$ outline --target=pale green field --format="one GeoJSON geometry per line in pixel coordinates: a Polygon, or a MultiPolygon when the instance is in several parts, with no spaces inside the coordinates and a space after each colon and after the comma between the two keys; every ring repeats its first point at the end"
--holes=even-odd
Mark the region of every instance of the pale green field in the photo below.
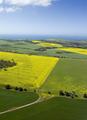
{"type": "Polygon", "coordinates": [[[87,93],[87,61],[85,58],[84,60],[78,59],[60,59],[60,60],[55,67],[49,76],[46,81],[43,85],[41,89],[41,91],[46,92],[50,91],[51,93],[56,94],[58,95],[60,90],[71,92],[74,91],[79,95],[83,97],[83,94],[86,93],[87,93]]]}

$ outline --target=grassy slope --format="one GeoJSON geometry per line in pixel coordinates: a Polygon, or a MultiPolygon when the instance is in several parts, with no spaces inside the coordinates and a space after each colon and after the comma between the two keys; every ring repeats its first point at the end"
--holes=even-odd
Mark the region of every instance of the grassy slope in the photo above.
{"type": "Polygon", "coordinates": [[[46,91],[50,90],[50,91],[58,93],[59,90],[77,91],[78,92],[87,92],[87,60],[75,59],[60,59],[60,61],[59,61],[54,69],[50,75],[45,83],[42,87],[43,92],[44,91],[46,91]]]}
{"type": "Polygon", "coordinates": [[[37,104],[27,108],[23,109],[10,113],[0,116],[0,120],[30,120],[28,119],[33,120],[49,120],[47,119],[52,120],[87,120],[87,101],[77,100],[62,98],[54,98],[50,100],[42,103],[37,104]]]}
{"type": "Polygon", "coordinates": [[[23,41],[19,40],[21,41],[11,41],[7,40],[9,41],[5,40],[0,40],[0,51],[9,51],[21,53],[33,53],[34,51],[34,49],[40,48],[36,45],[31,43],[32,42],[23,41]]]}
{"type": "Polygon", "coordinates": [[[17,92],[13,91],[5,90],[0,89],[0,112],[11,108],[14,107],[20,106],[25,104],[30,103],[38,99],[38,95],[36,93],[28,92],[17,92]]]}

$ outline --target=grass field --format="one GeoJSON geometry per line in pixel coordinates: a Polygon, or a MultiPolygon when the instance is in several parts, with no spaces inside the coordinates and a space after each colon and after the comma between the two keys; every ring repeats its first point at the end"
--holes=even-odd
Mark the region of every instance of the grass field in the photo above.
{"type": "Polygon", "coordinates": [[[38,95],[36,93],[30,92],[18,92],[12,91],[1,89],[0,90],[0,112],[3,111],[16,107],[27,104],[28,103],[30,103],[38,99],[38,95]]]}
{"type": "Polygon", "coordinates": [[[14,67],[10,68],[7,69],[7,71],[1,70],[0,73],[0,83],[1,85],[8,84],[12,85],[13,86],[19,86],[29,88],[29,87],[33,87],[37,88],[41,86],[44,82],[56,64],[58,60],[57,58],[49,57],[38,56],[30,55],[31,56],[27,55],[20,54],[5,52],[0,52],[0,59],[7,60],[15,59],[13,60],[18,64],[14,67]]]}
{"type": "Polygon", "coordinates": [[[47,119],[52,120],[87,120],[87,101],[83,100],[65,99],[67,98],[53,98],[53,99],[37,104],[27,108],[23,109],[10,113],[5,114],[1,116],[0,115],[0,120],[30,120],[28,119],[33,120],[49,120],[47,119]]]}
{"type": "Polygon", "coordinates": [[[57,93],[58,95],[58,91],[61,90],[72,91],[76,91],[78,93],[83,93],[87,92],[87,60],[83,59],[85,60],[77,59],[60,59],[60,60],[57,65],[56,65],[54,69],[46,81],[43,85],[41,89],[43,90],[41,91],[51,91],[53,93],[57,93]]]}

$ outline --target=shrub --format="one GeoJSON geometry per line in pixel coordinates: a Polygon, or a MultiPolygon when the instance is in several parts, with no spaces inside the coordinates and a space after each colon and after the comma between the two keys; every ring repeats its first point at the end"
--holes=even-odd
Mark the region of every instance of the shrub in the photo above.
{"type": "Polygon", "coordinates": [[[65,96],[65,95],[64,91],[60,90],[59,93],[60,96],[65,96]]]}
{"type": "Polygon", "coordinates": [[[48,94],[51,94],[50,90],[49,92],[48,90],[48,94]]]}
{"type": "Polygon", "coordinates": [[[11,89],[13,88],[9,85],[5,85],[5,88],[9,90],[10,89],[11,89]]]}
{"type": "Polygon", "coordinates": [[[68,97],[72,96],[72,93],[66,92],[65,91],[65,95],[68,97]]]}
{"type": "Polygon", "coordinates": [[[26,87],[25,89],[24,87],[24,91],[27,91],[26,87]]]}
{"type": "Polygon", "coordinates": [[[19,87],[19,91],[23,91],[23,88],[21,87],[19,87]]]}
{"type": "Polygon", "coordinates": [[[84,94],[83,97],[86,98],[87,98],[87,94],[84,94]]]}
{"type": "Polygon", "coordinates": [[[19,90],[19,88],[17,87],[13,88],[16,90],[19,90]]]}

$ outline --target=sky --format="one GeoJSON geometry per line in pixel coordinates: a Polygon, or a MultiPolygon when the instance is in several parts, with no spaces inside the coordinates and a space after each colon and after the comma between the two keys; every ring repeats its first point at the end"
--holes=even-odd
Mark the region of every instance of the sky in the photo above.
{"type": "Polygon", "coordinates": [[[47,34],[52,35],[87,35],[87,0],[0,0],[0,34],[38,34],[43,35],[47,34]]]}

